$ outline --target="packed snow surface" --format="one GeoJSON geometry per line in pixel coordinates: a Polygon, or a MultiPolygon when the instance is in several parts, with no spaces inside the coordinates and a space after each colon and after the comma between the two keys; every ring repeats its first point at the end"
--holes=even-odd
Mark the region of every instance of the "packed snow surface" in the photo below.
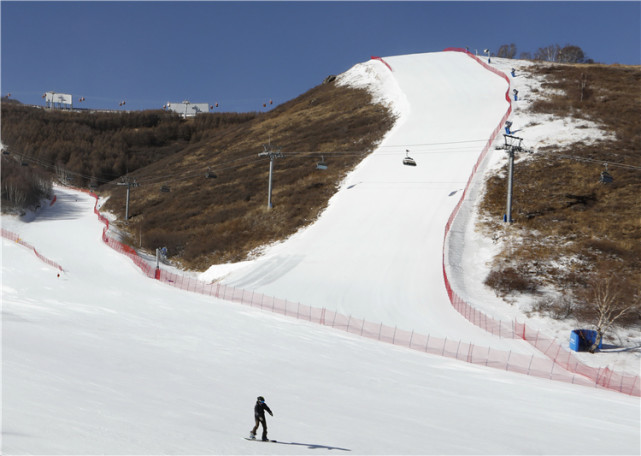
{"type": "MultiPolygon", "coordinates": [[[[640,398],[605,390],[536,378],[412,351],[210,297],[185,292],[147,278],[128,260],[101,242],[102,225],[93,212],[94,199],[83,193],[56,187],[57,201],[29,218],[2,217],[2,227],[11,230],[65,269],[60,274],[18,243],[2,239],[2,454],[587,454],[640,454],[640,398]],[[244,441],[253,424],[253,405],[257,395],[264,395],[275,416],[267,417],[270,437],[279,443],[244,441]]],[[[464,185],[482,145],[507,108],[507,83],[462,53],[435,53],[385,58],[394,70],[392,81],[381,62],[367,62],[352,69],[377,74],[386,82],[381,99],[400,100],[399,121],[377,150],[351,174],[316,224],[268,250],[263,257],[224,272],[226,282],[281,297],[431,334],[524,353],[533,352],[524,342],[496,338],[471,325],[451,308],[442,285],[443,226],[457,201],[455,195],[464,185]],[[415,168],[401,165],[406,151],[419,163],[415,168]]]]}
{"type": "Polygon", "coordinates": [[[271,249],[255,261],[228,274],[223,280],[225,284],[251,290],[320,308],[336,310],[344,314],[440,337],[453,337],[467,341],[500,343],[485,331],[470,324],[452,308],[443,285],[442,258],[444,227],[483,147],[509,106],[505,98],[508,85],[505,80],[485,69],[468,56],[453,52],[390,57],[384,60],[393,68],[393,72],[377,60],[364,63],[347,73],[344,79],[355,81],[360,76],[367,81],[378,80],[387,81],[379,87],[391,94],[388,98],[402,100],[398,121],[376,150],[351,173],[324,213],[314,225],[271,249]],[[407,154],[416,161],[417,166],[405,166],[402,162],[407,154]],[[394,85],[387,80],[394,76],[394,85]]]}

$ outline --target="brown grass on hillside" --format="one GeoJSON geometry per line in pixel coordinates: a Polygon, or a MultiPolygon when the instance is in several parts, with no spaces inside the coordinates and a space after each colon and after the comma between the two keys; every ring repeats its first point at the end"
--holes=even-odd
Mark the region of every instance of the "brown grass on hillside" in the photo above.
{"type": "MultiPolygon", "coordinates": [[[[577,296],[586,285],[589,275],[607,263],[610,271],[630,282],[632,287],[641,287],[641,90],[641,68],[598,65],[543,65],[533,67],[532,72],[547,77],[544,86],[562,90],[566,95],[554,95],[533,104],[532,111],[560,116],[572,116],[596,121],[615,133],[617,139],[590,145],[581,142],[562,148],[548,147],[537,151],[531,158],[519,161],[515,167],[513,210],[514,224],[507,230],[523,240],[496,258],[494,271],[519,270],[519,281],[507,290],[518,291],[522,281],[551,285],[568,296],[577,296]],[[615,180],[608,184],[600,183],[599,178],[606,162],[610,164],[608,170],[615,180]],[[615,167],[619,164],[637,168],[615,167]],[[560,154],[575,158],[559,158],[560,154]]],[[[505,211],[507,171],[503,170],[488,180],[481,210],[489,219],[498,220],[505,211]]],[[[497,286],[494,275],[487,283],[502,294],[506,294],[506,279],[497,286]]],[[[626,323],[641,323],[641,314],[631,314],[626,323]]],[[[484,225],[490,230],[505,229],[492,221],[484,225]]],[[[578,305],[576,316],[583,316],[578,305]]]]}
{"type": "MultiPolygon", "coordinates": [[[[141,185],[131,190],[129,225],[120,227],[130,232],[132,244],[152,250],[166,245],[172,258],[189,268],[202,270],[213,264],[243,260],[252,250],[269,243],[283,239],[314,221],[325,207],[342,179],[375,145],[392,126],[394,119],[387,107],[372,104],[370,95],[364,90],[341,87],[331,83],[317,86],[306,93],[249,122],[202,134],[204,139],[173,155],[131,174],[141,185]],[[271,139],[272,149],[280,148],[285,157],[274,161],[272,209],[267,209],[269,159],[257,156],[271,139]],[[323,156],[328,165],[328,170],[316,170],[316,164],[323,156]],[[208,168],[216,174],[216,178],[204,178],[208,168]],[[161,192],[161,186],[169,186],[169,192],[161,192]]],[[[101,189],[112,196],[104,207],[124,220],[125,192],[123,187],[106,186],[101,189]]]]}

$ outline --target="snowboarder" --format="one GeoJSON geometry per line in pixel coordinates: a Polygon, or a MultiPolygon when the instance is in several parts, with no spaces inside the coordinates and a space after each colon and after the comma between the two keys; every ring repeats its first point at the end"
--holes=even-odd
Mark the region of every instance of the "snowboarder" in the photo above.
{"type": "Polygon", "coordinates": [[[274,415],[266,403],[264,397],[259,396],[255,405],[254,410],[255,424],[254,428],[250,432],[250,438],[255,439],[258,428],[261,423],[263,428],[262,439],[264,441],[268,441],[267,434],[267,427],[265,415],[265,410],[272,416],[274,415]]]}

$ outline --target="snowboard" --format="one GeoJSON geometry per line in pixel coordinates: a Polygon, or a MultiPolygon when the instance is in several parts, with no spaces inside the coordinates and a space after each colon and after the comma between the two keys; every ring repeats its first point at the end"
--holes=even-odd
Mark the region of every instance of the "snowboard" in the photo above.
{"type": "Polygon", "coordinates": [[[267,439],[269,440],[264,440],[256,438],[252,438],[244,437],[245,440],[261,442],[266,442],[266,443],[270,442],[273,443],[277,443],[277,441],[275,440],[267,439]]]}

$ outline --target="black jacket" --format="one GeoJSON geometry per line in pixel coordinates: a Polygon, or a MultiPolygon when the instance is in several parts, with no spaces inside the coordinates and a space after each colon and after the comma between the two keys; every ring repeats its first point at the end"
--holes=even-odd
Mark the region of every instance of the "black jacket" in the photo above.
{"type": "Polygon", "coordinates": [[[257,418],[265,419],[265,412],[266,411],[271,415],[273,416],[273,414],[269,407],[268,407],[266,403],[257,401],[254,410],[256,419],[257,418]]]}

